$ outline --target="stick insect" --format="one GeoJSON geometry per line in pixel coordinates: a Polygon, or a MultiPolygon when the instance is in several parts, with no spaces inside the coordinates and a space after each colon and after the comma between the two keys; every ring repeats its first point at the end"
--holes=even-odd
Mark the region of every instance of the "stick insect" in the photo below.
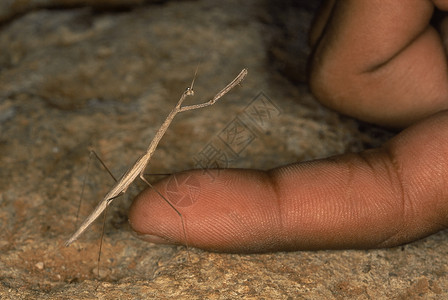
{"type": "MultiPolygon", "coordinates": [[[[133,181],[139,176],[141,180],[151,187],[153,186],[144,178],[144,171],[157,147],[159,142],[167,130],[172,121],[177,114],[186,111],[198,109],[212,105],[237,85],[241,83],[248,73],[247,69],[243,69],[231,82],[220,91],[210,100],[203,103],[185,106],[181,105],[187,97],[194,95],[193,84],[194,86],[195,76],[190,86],[184,91],[176,105],[169,114],[156,133],[153,139],[149,145],[145,153],[140,156],[132,166],[121,177],[99,203],[91,213],[81,224],[71,237],[66,241],[65,246],[68,246],[76,240],[101,214],[112,201],[125,193],[133,181]]],[[[184,222],[181,213],[158,191],[154,189],[175,211],[180,217],[184,232],[185,244],[188,245],[186,235],[184,222]]]]}

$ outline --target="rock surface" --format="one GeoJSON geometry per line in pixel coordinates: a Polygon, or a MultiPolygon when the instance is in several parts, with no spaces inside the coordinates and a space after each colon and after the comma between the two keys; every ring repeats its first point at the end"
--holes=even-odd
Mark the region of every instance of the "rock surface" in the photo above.
{"type": "Polygon", "coordinates": [[[316,5],[298,6],[285,1],[275,4],[271,1],[176,1],[153,4],[148,1],[126,1],[126,9],[101,11],[87,6],[90,1],[54,1],[5,1],[0,7],[3,24],[0,31],[0,237],[0,299],[52,298],[57,299],[145,299],[149,298],[228,299],[235,298],[264,299],[346,299],[439,299],[448,297],[447,232],[442,232],[417,242],[397,248],[363,251],[318,251],[246,255],[211,253],[190,248],[188,261],[186,248],[148,244],[133,237],[127,225],[126,210],[133,197],[146,186],[138,183],[108,211],[99,274],[96,267],[101,226],[99,221],[72,246],[67,248],[62,244],[75,228],[77,210],[85,174],[89,173],[80,214],[84,218],[113,182],[94,160],[87,172],[89,147],[94,148],[115,174],[122,174],[147,146],[156,130],[192,79],[196,66],[200,64],[195,90],[197,101],[213,96],[245,66],[250,71],[244,83],[211,108],[182,114],[177,117],[158,148],[148,170],[154,173],[173,172],[196,167],[195,160],[207,144],[218,136],[237,117],[243,118],[252,101],[267,100],[275,112],[261,128],[251,124],[252,138],[227,166],[267,169],[279,165],[377,146],[392,136],[391,132],[342,116],[323,107],[315,101],[304,84],[291,83],[304,80],[304,63],[309,52],[304,37],[316,5]],[[20,2],[28,5],[18,9],[20,2]]]}

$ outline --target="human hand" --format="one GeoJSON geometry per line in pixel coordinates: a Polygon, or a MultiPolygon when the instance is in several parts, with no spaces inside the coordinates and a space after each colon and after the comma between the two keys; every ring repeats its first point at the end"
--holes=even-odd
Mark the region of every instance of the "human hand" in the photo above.
{"type": "MultiPolygon", "coordinates": [[[[367,121],[390,126],[405,126],[414,123],[380,148],[353,154],[346,154],[325,159],[279,167],[268,171],[224,169],[213,180],[201,170],[188,171],[173,175],[179,180],[189,180],[201,188],[195,203],[181,208],[189,246],[215,251],[238,252],[261,252],[281,250],[361,248],[388,247],[412,241],[446,228],[448,223],[448,175],[448,112],[443,110],[448,102],[448,86],[446,62],[441,40],[429,23],[433,8],[432,2],[419,0],[394,1],[374,0],[347,0],[339,2],[329,1],[312,31],[311,40],[316,46],[310,81],[313,92],[325,105],[367,121]],[[331,10],[334,14],[330,19],[326,17],[331,10]]],[[[146,189],[134,202],[130,210],[129,217],[132,228],[145,240],[161,243],[185,243],[181,219],[153,189],[146,189]]],[[[169,178],[154,185],[162,194],[166,193],[169,178]]],[[[433,1],[441,9],[448,9],[448,1],[433,1]]]]}
{"type": "MultiPolygon", "coordinates": [[[[310,35],[311,44],[315,46],[310,77],[310,86],[314,94],[323,104],[340,112],[365,121],[393,127],[404,127],[435,113],[448,108],[448,72],[445,51],[440,35],[430,24],[431,17],[434,11],[434,4],[441,10],[448,11],[448,0],[407,0],[401,1],[385,0],[358,0],[336,1],[325,1],[321,14],[316,19],[310,35]]],[[[441,24],[442,33],[447,33],[446,21],[441,24]]]]}

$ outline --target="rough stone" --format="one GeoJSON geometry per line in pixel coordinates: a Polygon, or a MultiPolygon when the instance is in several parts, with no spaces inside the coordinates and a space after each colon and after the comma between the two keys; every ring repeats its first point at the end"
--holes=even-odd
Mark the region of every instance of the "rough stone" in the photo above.
{"type": "Polygon", "coordinates": [[[146,3],[161,3],[165,0],[5,0],[0,2],[0,23],[8,21],[15,17],[37,9],[46,8],[55,9],[79,7],[89,7],[101,10],[111,10],[128,9],[146,3]]]}

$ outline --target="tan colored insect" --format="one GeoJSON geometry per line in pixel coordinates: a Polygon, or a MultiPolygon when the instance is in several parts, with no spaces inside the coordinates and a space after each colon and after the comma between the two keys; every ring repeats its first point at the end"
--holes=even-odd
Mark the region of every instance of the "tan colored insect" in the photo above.
{"type": "MultiPolygon", "coordinates": [[[[191,86],[186,89],[181,96],[177,104],[169,114],[155,135],[148,147],[145,153],[140,156],[136,161],[121,177],[90,214],[82,223],[72,236],[66,241],[65,245],[68,246],[76,240],[101,214],[114,199],[124,194],[132,183],[138,176],[147,184],[152,187],[152,186],[144,177],[144,171],[157,147],[159,142],[167,130],[173,119],[178,113],[210,106],[236,86],[242,82],[248,73],[247,69],[243,69],[235,78],[209,101],[199,104],[184,106],[181,105],[187,97],[194,95],[193,87],[195,79],[194,77],[191,86]]],[[[180,216],[184,233],[185,243],[188,246],[186,235],[184,222],[181,214],[162,194],[155,189],[155,190],[176,212],[180,216]]]]}

